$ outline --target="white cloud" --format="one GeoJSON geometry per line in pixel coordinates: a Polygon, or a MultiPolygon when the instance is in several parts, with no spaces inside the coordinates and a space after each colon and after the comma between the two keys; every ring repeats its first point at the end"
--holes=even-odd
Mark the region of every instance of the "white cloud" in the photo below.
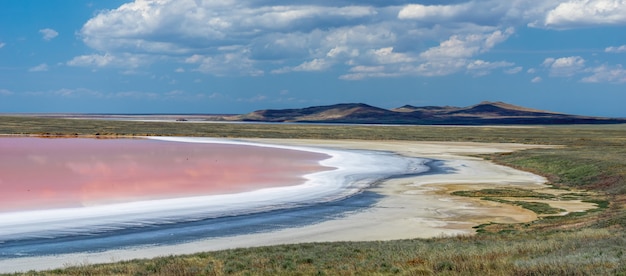
{"type": "Polygon", "coordinates": [[[523,20],[529,20],[538,16],[542,10],[540,7],[544,7],[546,2],[551,2],[548,0],[512,0],[508,1],[492,0],[471,0],[458,4],[440,5],[409,4],[402,7],[398,14],[398,18],[402,20],[411,20],[422,24],[449,25],[463,23],[485,26],[500,26],[509,25],[513,23],[518,23],[523,20]]]}
{"type": "Polygon", "coordinates": [[[376,77],[391,76],[387,73],[385,73],[385,66],[366,66],[358,65],[360,66],[355,66],[351,68],[349,74],[345,74],[339,77],[340,79],[347,80],[359,80],[370,77],[376,77]]]}
{"type": "Polygon", "coordinates": [[[464,69],[468,65],[468,60],[462,59],[445,59],[441,60],[433,61],[428,61],[420,64],[414,67],[405,67],[405,72],[414,72],[414,74],[422,76],[443,76],[458,72],[464,69]]]}
{"type": "Polygon", "coordinates": [[[453,35],[441,42],[438,46],[432,47],[420,53],[411,52],[405,53],[397,53],[393,47],[386,47],[367,51],[369,65],[355,63],[349,74],[342,75],[339,79],[352,80],[358,80],[366,78],[380,77],[417,76],[443,76],[464,71],[475,76],[481,76],[489,74],[493,69],[510,67],[515,64],[504,61],[487,61],[480,59],[474,59],[474,57],[486,52],[505,40],[514,33],[513,28],[509,28],[504,31],[498,30],[492,30],[488,32],[459,35],[453,35]]]}
{"type": "Polygon", "coordinates": [[[31,72],[41,72],[48,71],[49,68],[47,64],[43,63],[29,69],[28,71],[31,72]]]}
{"type": "Polygon", "coordinates": [[[9,96],[15,94],[11,91],[6,89],[0,89],[0,95],[3,96],[9,96]]]}
{"type": "Polygon", "coordinates": [[[507,68],[513,66],[514,64],[510,62],[501,61],[497,62],[491,62],[480,60],[475,60],[466,65],[467,72],[475,76],[482,76],[490,74],[492,70],[500,68],[507,68]]]}
{"type": "Polygon", "coordinates": [[[535,77],[530,81],[533,83],[538,83],[542,81],[542,78],[538,76],[536,77],[535,77]]]}
{"type": "MultiPolygon", "coordinates": [[[[197,64],[196,71],[217,75],[260,75],[264,72],[283,73],[298,71],[314,72],[328,70],[339,64],[353,66],[368,66],[389,65],[377,76],[393,76],[407,74],[423,63],[436,62],[426,57],[437,51],[439,56],[454,59],[466,59],[474,55],[486,52],[510,36],[514,29],[506,27],[494,27],[499,21],[494,19],[504,15],[510,5],[491,0],[481,2],[471,1],[466,4],[445,6],[399,5],[395,3],[370,5],[366,2],[345,1],[339,2],[297,3],[271,4],[270,1],[234,0],[219,1],[171,0],[147,1],[137,0],[112,10],[102,11],[84,24],[80,34],[85,43],[102,54],[90,54],[74,58],[67,65],[99,67],[116,66],[122,62],[110,58],[142,54],[149,61],[177,60],[184,63],[197,64]],[[436,12],[435,16],[451,21],[467,21],[473,24],[440,24],[447,26],[435,28],[414,23],[421,20],[420,9],[436,12]],[[443,42],[441,46],[419,56],[426,50],[424,45],[443,42]],[[460,42],[464,48],[445,48],[447,39],[449,43],[460,42]],[[459,56],[454,56],[453,50],[467,51],[459,56]]],[[[453,73],[468,64],[464,60],[461,67],[444,71],[453,73]]],[[[457,60],[441,63],[457,64],[457,60]]]]}
{"type": "Polygon", "coordinates": [[[512,28],[508,28],[504,32],[497,30],[491,33],[487,33],[463,35],[453,35],[448,40],[441,42],[439,46],[431,48],[419,55],[426,60],[433,60],[455,58],[468,58],[480,53],[488,51],[497,44],[504,41],[515,32],[512,28]]]}
{"type": "Polygon", "coordinates": [[[464,36],[454,35],[449,39],[445,41],[441,42],[439,46],[431,48],[428,50],[420,54],[421,57],[428,60],[444,59],[453,58],[465,58],[470,57],[476,54],[480,51],[480,43],[485,40],[478,35],[474,35],[464,36]]]}
{"type": "Polygon", "coordinates": [[[205,50],[221,46],[238,44],[243,40],[259,38],[272,33],[287,33],[301,31],[306,33],[319,28],[321,23],[331,26],[340,25],[344,22],[376,15],[376,9],[366,6],[347,6],[341,7],[305,5],[273,6],[257,6],[251,1],[222,1],[162,0],[157,2],[139,1],[125,4],[117,9],[103,12],[88,21],[81,30],[85,42],[96,49],[104,51],[125,50],[151,52],[168,52],[189,53],[198,50],[205,50]]]}
{"type": "Polygon", "coordinates": [[[292,72],[307,72],[324,71],[332,66],[332,62],[325,59],[317,59],[317,58],[310,61],[306,61],[299,65],[294,67],[284,67],[280,69],[272,70],[271,73],[276,74],[282,74],[292,72]]]}
{"type": "Polygon", "coordinates": [[[115,58],[111,55],[107,54],[103,55],[94,54],[90,55],[84,55],[75,57],[71,60],[67,62],[67,65],[72,66],[87,66],[104,67],[112,63],[115,58]]]}
{"type": "Polygon", "coordinates": [[[610,53],[625,53],[626,51],[626,45],[620,45],[622,46],[615,47],[613,46],[605,48],[605,52],[610,53]]]}
{"type": "Polygon", "coordinates": [[[560,28],[565,29],[588,26],[611,25],[619,25],[626,24],[626,0],[570,0],[561,3],[553,9],[548,12],[545,18],[544,25],[551,28],[560,28]]]}
{"type": "Polygon", "coordinates": [[[611,65],[606,64],[598,66],[587,67],[586,62],[581,56],[573,56],[569,57],[557,58],[548,58],[543,61],[542,66],[548,68],[551,77],[571,77],[577,75],[588,75],[581,78],[580,81],[588,83],[626,83],[626,69],[623,68],[621,64],[611,65]]]}
{"type": "Polygon", "coordinates": [[[398,18],[402,19],[423,20],[447,20],[458,17],[462,16],[471,10],[472,1],[464,4],[452,5],[432,5],[410,4],[402,8],[402,9],[398,14],[398,18]]]}
{"type": "Polygon", "coordinates": [[[507,74],[515,74],[520,73],[523,69],[524,68],[520,66],[516,66],[518,67],[515,67],[508,69],[504,71],[507,74]]]}
{"type": "Polygon", "coordinates": [[[212,56],[195,54],[185,59],[185,62],[189,64],[197,64],[198,66],[195,70],[200,72],[212,74],[219,76],[233,75],[237,75],[260,76],[264,74],[264,71],[254,67],[254,61],[248,58],[249,52],[244,49],[237,51],[230,51],[217,55],[212,56]]]}
{"type": "Polygon", "coordinates": [[[492,62],[480,60],[472,60],[473,57],[490,50],[497,44],[504,41],[515,32],[511,27],[504,31],[498,30],[492,32],[463,35],[454,35],[442,42],[437,46],[420,53],[419,57],[425,61],[412,69],[404,68],[414,72],[418,75],[429,76],[441,76],[451,74],[460,71],[464,69],[474,71],[475,74],[482,75],[488,74],[491,69],[512,66],[512,63],[500,61],[496,62],[492,62]]]}
{"type": "Polygon", "coordinates": [[[44,28],[46,29],[40,29],[39,31],[42,35],[44,40],[49,41],[53,39],[59,35],[59,33],[58,32],[54,30],[49,28],[44,28]]]}
{"type": "Polygon", "coordinates": [[[376,58],[379,64],[398,63],[409,63],[415,61],[415,58],[410,55],[411,54],[401,53],[395,52],[393,47],[379,48],[381,49],[372,50],[371,52],[376,58]]]}
{"type": "Polygon", "coordinates": [[[585,77],[581,80],[584,82],[595,83],[602,83],[606,82],[611,83],[626,83],[626,70],[621,65],[611,66],[604,65],[586,70],[592,73],[592,76],[585,77]]]}
{"type": "Polygon", "coordinates": [[[384,71],[384,66],[355,66],[350,69],[350,72],[373,73],[376,73],[384,71]]]}
{"type": "Polygon", "coordinates": [[[578,56],[570,56],[572,57],[554,58],[549,58],[545,59],[541,65],[549,69],[551,76],[564,77],[568,77],[582,72],[585,67],[585,61],[582,57],[578,56]]]}
{"type": "Polygon", "coordinates": [[[92,67],[101,68],[106,67],[131,68],[137,68],[144,64],[150,63],[150,58],[144,55],[139,55],[133,54],[123,53],[117,56],[107,53],[108,54],[99,54],[83,55],[75,57],[71,60],[65,63],[70,66],[83,67],[92,67]]]}
{"type": "MultiPolygon", "coordinates": [[[[237,0],[160,0],[156,1],[136,0],[114,9],[102,11],[86,22],[80,31],[80,37],[95,53],[76,57],[65,64],[72,66],[136,68],[157,62],[179,62],[171,67],[220,76],[235,75],[259,76],[266,73],[319,72],[341,67],[340,78],[353,80],[373,77],[420,76],[439,76],[463,72],[478,75],[489,74],[492,70],[500,69],[509,74],[519,73],[521,69],[506,61],[490,60],[487,54],[514,34],[517,26],[564,29],[586,26],[626,24],[626,0],[467,0],[435,5],[417,4],[412,1],[317,1],[313,2],[237,0]],[[194,64],[194,69],[179,65],[194,64]]],[[[548,66],[552,76],[571,76],[585,67],[584,59],[571,61],[554,59],[548,66]]],[[[607,47],[606,53],[626,51],[620,47],[607,47]]]]}
{"type": "Polygon", "coordinates": [[[0,49],[4,47],[6,44],[2,42],[0,42],[0,49]]]}

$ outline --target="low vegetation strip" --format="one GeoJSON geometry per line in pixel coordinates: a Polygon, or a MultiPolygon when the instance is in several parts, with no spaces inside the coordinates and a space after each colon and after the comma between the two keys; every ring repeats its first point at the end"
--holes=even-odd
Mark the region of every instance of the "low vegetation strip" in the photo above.
{"type": "Polygon", "coordinates": [[[610,145],[617,146],[626,144],[626,139],[623,135],[626,131],[626,125],[560,126],[509,127],[489,126],[455,127],[433,126],[400,126],[380,125],[286,124],[204,123],[182,122],[146,122],[47,118],[8,116],[0,116],[0,134],[25,134],[45,136],[192,136],[246,138],[288,138],[333,139],[392,140],[438,141],[462,141],[547,144],[554,145],[610,145]]]}
{"type": "Polygon", "coordinates": [[[28,273],[32,275],[394,275],[534,275],[613,275],[626,272],[624,252],[625,241],[623,236],[617,236],[605,229],[584,229],[575,231],[550,232],[539,235],[523,233],[440,238],[421,240],[403,240],[380,242],[350,242],[318,243],[239,249],[180,256],[173,256],[100,265],[80,265],[52,271],[28,273]]]}
{"type": "Polygon", "coordinates": [[[523,197],[528,198],[528,197],[544,199],[553,199],[558,197],[552,194],[542,193],[530,190],[518,188],[500,188],[498,189],[486,189],[471,191],[458,191],[452,192],[453,195],[473,197],[523,197]]]}
{"type": "MultiPolygon", "coordinates": [[[[33,275],[292,275],[352,275],[359,274],[456,275],[460,274],[517,275],[626,275],[626,187],[626,125],[562,126],[546,126],[527,128],[515,128],[480,126],[469,128],[461,127],[406,126],[293,125],[256,124],[123,122],[109,121],[52,119],[25,117],[0,117],[0,133],[51,136],[92,136],[96,137],[162,135],[262,138],[297,138],[495,142],[558,145],[563,147],[526,150],[512,153],[482,156],[495,162],[546,176],[554,187],[589,191],[593,196],[572,193],[561,195],[565,199],[583,199],[597,204],[598,208],[585,212],[576,212],[563,216],[548,216],[534,222],[519,224],[489,224],[478,226],[478,234],[471,236],[377,242],[349,242],[302,244],[230,250],[101,265],[79,265],[59,270],[26,273],[33,275]]],[[[477,191],[473,196],[505,196],[510,198],[533,197],[545,197],[541,193],[531,194],[514,190],[477,191]]]]}

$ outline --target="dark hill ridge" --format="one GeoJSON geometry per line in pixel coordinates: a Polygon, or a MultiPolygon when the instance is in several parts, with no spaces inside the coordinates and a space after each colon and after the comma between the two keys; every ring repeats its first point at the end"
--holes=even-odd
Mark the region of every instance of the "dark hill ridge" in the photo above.
{"type": "Polygon", "coordinates": [[[318,106],[299,109],[265,110],[256,111],[243,116],[242,120],[253,121],[282,122],[303,122],[307,121],[316,122],[320,122],[338,120],[360,120],[365,121],[391,117],[395,116],[396,112],[364,104],[338,104],[327,106],[318,106]]]}
{"type": "Polygon", "coordinates": [[[427,106],[419,107],[408,105],[389,110],[360,103],[352,103],[310,107],[299,109],[261,110],[238,116],[236,120],[247,121],[272,122],[300,122],[333,123],[382,124],[413,124],[436,125],[475,125],[498,124],[607,124],[626,123],[626,119],[595,117],[572,115],[533,109],[500,102],[483,102],[479,104],[467,107],[437,106],[427,106]]]}
{"type": "Polygon", "coordinates": [[[490,103],[492,102],[485,102],[466,108],[461,108],[457,110],[449,112],[448,114],[452,114],[470,116],[479,116],[483,118],[494,117],[494,118],[503,117],[546,117],[558,115],[557,113],[550,112],[531,109],[517,106],[500,102],[490,103]]]}

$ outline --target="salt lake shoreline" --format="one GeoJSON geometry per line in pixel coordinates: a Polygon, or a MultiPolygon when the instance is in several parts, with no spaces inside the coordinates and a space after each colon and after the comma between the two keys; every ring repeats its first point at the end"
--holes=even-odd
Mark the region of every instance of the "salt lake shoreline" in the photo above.
{"type": "Polygon", "coordinates": [[[473,225],[490,222],[527,222],[537,218],[533,212],[518,207],[452,196],[444,192],[452,185],[489,187],[510,185],[528,188],[546,188],[546,179],[536,175],[495,164],[469,155],[513,151],[543,146],[514,144],[441,142],[325,140],[268,139],[240,139],[246,141],[296,147],[320,147],[336,149],[387,151],[410,157],[419,157],[437,160],[439,169],[447,170],[442,174],[428,173],[409,177],[389,179],[367,190],[383,197],[367,209],[326,221],[268,232],[222,237],[171,245],[138,247],[101,252],[0,260],[0,273],[21,271],[51,269],[65,266],[112,262],[140,258],[144,258],[246,247],[313,242],[344,241],[369,241],[435,237],[474,233],[473,225]]]}

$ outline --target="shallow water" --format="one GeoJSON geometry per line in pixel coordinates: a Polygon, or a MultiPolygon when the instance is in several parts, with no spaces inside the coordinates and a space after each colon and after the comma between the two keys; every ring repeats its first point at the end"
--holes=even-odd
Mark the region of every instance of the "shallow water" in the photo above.
{"type": "Polygon", "coordinates": [[[146,200],[242,192],[266,188],[301,184],[305,181],[303,175],[325,169],[317,163],[328,156],[321,154],[291,150],[266,148],[242,145],[216,144],[196,144],[140,139],[92,139],[70,138],[45,139],[41,138],[0,138],[0,212],[87,206],[146,200]]]}
{"type": "Polygon", "coordinates": [[[277,150],[285,151],[305,159],[292,159],[291,166],[301,169],[299,178],[290,178],[293,184],[232,193],[155,199],[91,205],[75,207],[0,213],[0,259],[91,251],[99,251],[134,246],[168,244],[207,238],[274,230],[319,222],[370,206],[379,196],[365,190],[383,179],[428,171],[424,159],[403,157],[385,152],[338,150],[318,148],[283,146],[201,138],[158,138],[159,141],[137,140],[158,145],[164,143],[185,144],[193,148],[217,143],[219,147],[252,148],[271,154],[277,150]],[[316,161],[310,157],[323,158],[316,161]]]}

